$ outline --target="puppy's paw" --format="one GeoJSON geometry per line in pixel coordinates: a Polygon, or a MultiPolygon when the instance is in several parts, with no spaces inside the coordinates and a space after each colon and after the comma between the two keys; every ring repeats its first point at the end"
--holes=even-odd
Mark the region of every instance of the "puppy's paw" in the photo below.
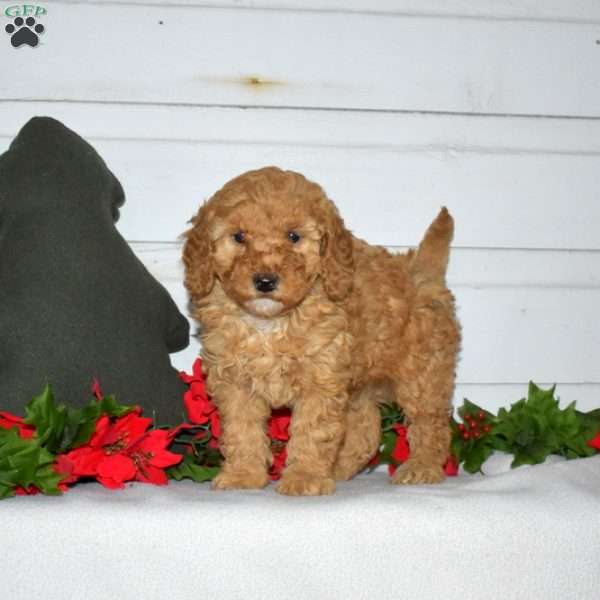
{"type": "Polygon", "coordinates": [[[240,489],[262,489],[268,484],[269,480],[267,473],[257,473],[222,471],[212,481],[212,488],[215,490],[240,489]]]}
{"type": "Polygon", "coordinates": [[[445,475],[441,466],[427,464],[419,461],[409,459],[398,468],[391,481],[395,484],[424,484],[439,483],[445,479],[445,475]]]}
{"type": "Polygon", "coordinates": [[[275,489],[280,494],[291,496],[306,496],[329,495],[335,491],[335,481],[331,478],[314,477],[308,476],[290,475],[286,477],[285,473],[275,489]]]}

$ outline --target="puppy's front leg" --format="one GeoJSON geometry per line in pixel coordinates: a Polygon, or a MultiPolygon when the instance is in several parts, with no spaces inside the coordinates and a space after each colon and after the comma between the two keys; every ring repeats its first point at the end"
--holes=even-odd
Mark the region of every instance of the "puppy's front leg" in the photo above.
{"type": "Polygon", "coordinates": [[[344,435],[345,421],[345,413],[348,400],[347,394],[340,393],[332,397],[319,394],[305,396],[294,405],[290,430],[291,436],[287,446],[288,454],[285,470],[276,489],[279,493],[291,496],[332,494],[335,490],[335,482],[332,471],[344,435]]]}
{"type": "Polygon", "coordinates": [[[272,457],[269,441],[266,432],[266,423],[271,411],[266,403],[243,393],[232,386],[225,390],[220,390],[214,399],[220,411],[222,430],[220,441],[220,449],[225,459],[220,472],[211,483],[214,490],[264,488],[269,481],[268,470],[272,457]]]}

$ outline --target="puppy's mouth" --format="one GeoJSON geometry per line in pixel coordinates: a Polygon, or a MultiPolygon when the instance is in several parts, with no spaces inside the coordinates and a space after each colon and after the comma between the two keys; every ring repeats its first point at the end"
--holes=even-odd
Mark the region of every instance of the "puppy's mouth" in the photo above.
{"type": "Polygon", "coordinates": [[[257,298],[246,301],[243,305],[244,309],[249,313],[257,317],[264,318],[270,318],[275,317],[282,313],[285,307],[282,302],[269,298],[264,298],[257,298]]]}

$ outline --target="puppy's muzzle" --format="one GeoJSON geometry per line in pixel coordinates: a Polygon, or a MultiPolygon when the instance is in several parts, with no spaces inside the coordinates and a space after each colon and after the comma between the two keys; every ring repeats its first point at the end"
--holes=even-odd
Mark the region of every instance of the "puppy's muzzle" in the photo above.
{"type": "Polygon", "coordinates": [[[253,281],[255,289],[262,293],[268,293],[272,292],[277,289],[279,281],[278,275],[274,273],[256,273],[253,278],[253,281]]]}

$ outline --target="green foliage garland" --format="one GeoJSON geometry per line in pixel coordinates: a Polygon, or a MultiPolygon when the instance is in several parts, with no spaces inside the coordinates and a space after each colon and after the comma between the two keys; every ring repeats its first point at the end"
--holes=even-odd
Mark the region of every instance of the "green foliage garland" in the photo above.
{"type": "MultiPolygon", "coordinates": [[[[542,463],[552,453],[569,459],[592,456],[600,449],[600,408],[584,413],[576,410],[574,402],[561,410],[554,388],[544,390],[530,382],[527,396],[506,409],[502,407],[496,415],[467,400],[457,409],[458,419],[450,418],[452,435],[451,454],[455,463],[461,464],[467,473],[478,473],[491,454],[498,451],[514,455],[512,467],[542,463]]],[[[119,405],[113,396],[102,397],[98,391],[95,399],[79,410],[55,403],[51,390],[48,386],[27,405],[24,418],[0,412],[0,499],[17,494],[40,492],[47,494],[59,494],[77,479],[69,478],[59,463],[66,454],[89,443],[102,416],[118,427],[127,417],[136,407],[119,405]]],[[[156,444],[169,444],[176,460],[164,465],[169,478],[179,480],[188,478],[198,482],[209,481],[219,471],[221,459],[213,429],[218,421],[209,399],[203,398],[204,405],[213,415],[212,421],[164,430],[156,444]]],[[[391,470],[405,460],[410,452],[402,412],[396,408],[382,407],[382,438],[379,452],[369,465],[389,464],[391,470]]],[[[272,439],[279,454],[285,451],[287,427],[280,424],[290,417],[284,417],[282,422],[272,424],[279,433],[272,439]]],[[[105,456],[120,452],[111,446],[105,449],[105,456]]],[[[135,456],[135,442],[127,448],[131,456],[135,456]]],[[[159,430],[149,430],[142,435],[151,435],[159,430]]],[[[96,447],[94,452],[102,454],[104,450],[96,447]]],[[[144,419],[136,417],[138,423],[144,419]]]]}

